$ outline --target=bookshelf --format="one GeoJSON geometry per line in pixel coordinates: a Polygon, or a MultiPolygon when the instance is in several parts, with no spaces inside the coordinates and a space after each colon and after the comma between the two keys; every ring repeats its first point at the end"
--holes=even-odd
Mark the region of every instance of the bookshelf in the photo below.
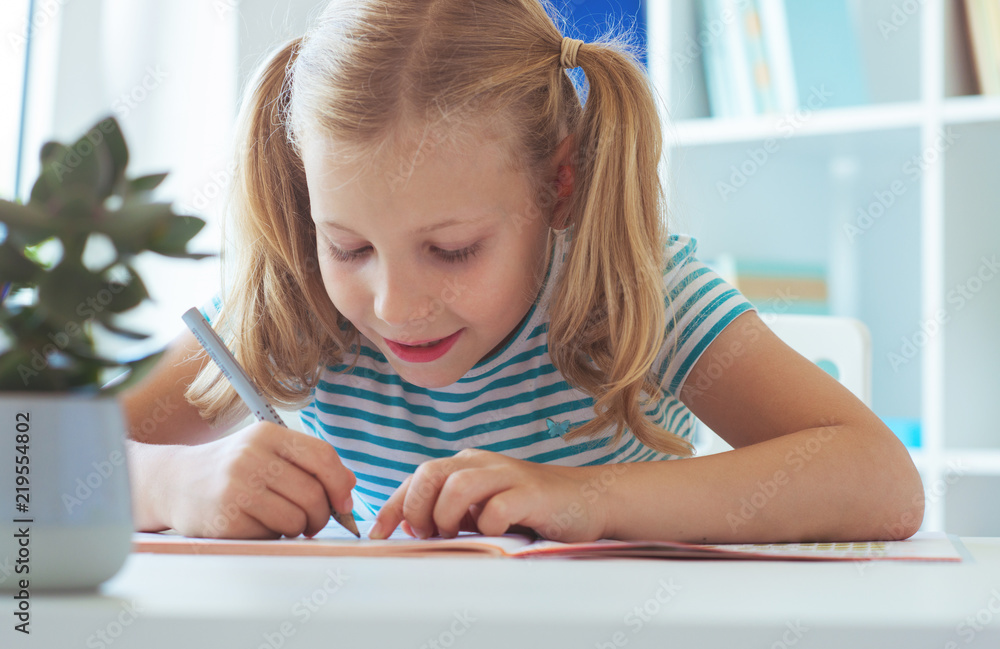
{"type": "Polygon", "coordinates": [[[922,442],[910,450],[923,477],[927,500],[924,528],[968,535],[1000,535],[1000,510],[993,496],[1000,488],[1000,370],[1000,273],[991,274],[989,260],[1000,255],[1000,186],[995,155],[1000,149],[1000,97],[978,96],[960,2],[947,0],[900,3],[893,0],[849,1],[868,93],[865,104],[788,113],[725,118],[711,117],[695,0],[647,3],[649,71],[662,103],[666,144],[663,168],[671,230],[688,232],[699,239],[699,256],[707,260],[728,256],[824,266],[827,270],[829,314],[858,317],[871,328],[873,347],[873,408],[883,419],[919,420],[922,442]]]}

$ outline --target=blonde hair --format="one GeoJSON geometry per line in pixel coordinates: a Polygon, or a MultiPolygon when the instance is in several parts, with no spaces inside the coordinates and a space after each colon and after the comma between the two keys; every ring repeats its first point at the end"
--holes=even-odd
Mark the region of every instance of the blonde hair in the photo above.
{"type": "MultiPolygon", "coordinates": [[[[325,138],[340,162],[362,165],[403,159],[433,136],[460,146],[489,131],[505,142],[509,163],[527,174],[543,214],[550,219],[556,198],[549,174],[553,154],[564,135],[573,135],[575,184],[567,209],[572,236],[564,268],[553,289],[548,337],[551,360],[569,383],[594,398],[595,418],[565,435],[566,440],[593,436],[615,427],[614,443],[629,429],[646,446],[670,454],[691,455],[690,443],[650,421],[643,411],[662,396],[653,365],[665,338],[664,252],[666,247],[665,207],[658,172],[662,143],[658,112],[646,76],[627,43],[609,36],[581,46],[576,57],[589,86],[585,109],[560,61],[563,36],[551,17],[557,15],[546,0],[356,0],[331,2],[309,33],[284,45],[260,70],[239,115],[236,169],[229,206],[233,237],[223,256],[240,280],[227,287],[217,328],[268,399],[285,408],[304,405],[318,381],[321,366],[337,364],[358,340],[358,332],[330,303],[318,269],[315,234],[298,143],[309,137],[325,138]]],[[[243,411],[241,401],[212,364],[207,364],[185,395],[214,423],[243,411]]]]}

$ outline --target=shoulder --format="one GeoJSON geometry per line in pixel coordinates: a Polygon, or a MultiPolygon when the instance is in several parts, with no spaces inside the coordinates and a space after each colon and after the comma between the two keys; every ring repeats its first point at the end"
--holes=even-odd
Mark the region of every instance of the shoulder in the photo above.
{"type": "Polygon", "coordinates": [[[697,239],[689,235],[683,234],[670,234],[665,247],[663,273],[664,283],[668,288],[682,284],[691,274],[699,268],[704,267],[698,260],[696,256],[697,248],[697,239]]]}
{"type": "Polygon", "coordinates": [[[713,340],[739,315],[756,309],[740,292],[696,256],[697,240],[689,235],[677,234],[669,237],[666,247],[663,275],[667,319],[665,335],[656,366],[658,378],[662,387],[670,393],[678,394],[693,365],[713,340]]]}

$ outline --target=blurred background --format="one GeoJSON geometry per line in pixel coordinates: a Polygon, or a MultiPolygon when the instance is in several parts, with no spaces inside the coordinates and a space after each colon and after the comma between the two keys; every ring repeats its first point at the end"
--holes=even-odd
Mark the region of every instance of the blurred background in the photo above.
{"type": "MultiPolygon", "coordinates": [[[[1000,535],[1000,421],[1000,267],[1000,186],[996,153],[1000,143],[1000,4],[996,0],[553,0],[567,20],[566,35],[590,40],[610,30],[629,30],[659,96],[667,141],[662,173],[668,191],[669,229],[697,237],[700,255],[765,312],[841,315],[862,319],[872,334],[873,409],[909,446],[928,489],[926,527],[966,535],[1000,535]]],[[[232,132],[239,99],[253,69],[270,49],[301,32],[325,3],[307,0],[5,0],[0,20],[0,81],[9,89],[0,100],[0,196],[26,196],[38,170],[37,151],[47,139],[70,140],[106,114],[116,115],[132,148],[131,174],[171,171],[159,195],[210,224],[191,245],[197,251],[219,251],[221,198],[231,172],[232,132]]],[[[132,324],[154,334],[148,346],[162,346],[182,330],[180,313],[207,300],[219,287],[218,259],[178,263],[151,258],[140,261],[155,301],[133,313],[132,324]]]]}

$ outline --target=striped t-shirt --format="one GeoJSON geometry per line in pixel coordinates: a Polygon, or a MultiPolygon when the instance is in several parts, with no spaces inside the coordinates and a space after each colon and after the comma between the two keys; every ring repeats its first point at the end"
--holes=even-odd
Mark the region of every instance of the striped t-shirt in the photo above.
{"type": "MultiPolygon", "coordinates": [[[[465,448],[478,448],[533,462],[572,466],[663,460],[676,458],[645,446],[627,430],[615,446],[606,445],[615,429],[592,439],[565,441],[561,434],[594,418],[593,399],[570,385],[551,362],[547,342],[549,298],[570,244],[565,230],[553,239],[553,250],[542,288],[522,325],[503,348],[477,364],[454,384],[433,390],[403,381],[374,343],[361,335],[359,345],[340,364],[324,368],[309,405],[300,412],[305,429],[334,445],[344,465],[356,474],[355,516],[369,520],[406,477],[425,461],[450,456],[465,448]],[[357,355],[357,364],[347,370],[357,355]]],[[[678,398],[687,375],[704,350],[733,319],[754,307],[735,289],[695,258],[696,239],[672,234],[668,241],[667,265],[662,276],[667,290],[667,335],[653,367],[665,394],[645,413],[654,423],[691,441],[694,430],[694,416],[678,398]]]]}

